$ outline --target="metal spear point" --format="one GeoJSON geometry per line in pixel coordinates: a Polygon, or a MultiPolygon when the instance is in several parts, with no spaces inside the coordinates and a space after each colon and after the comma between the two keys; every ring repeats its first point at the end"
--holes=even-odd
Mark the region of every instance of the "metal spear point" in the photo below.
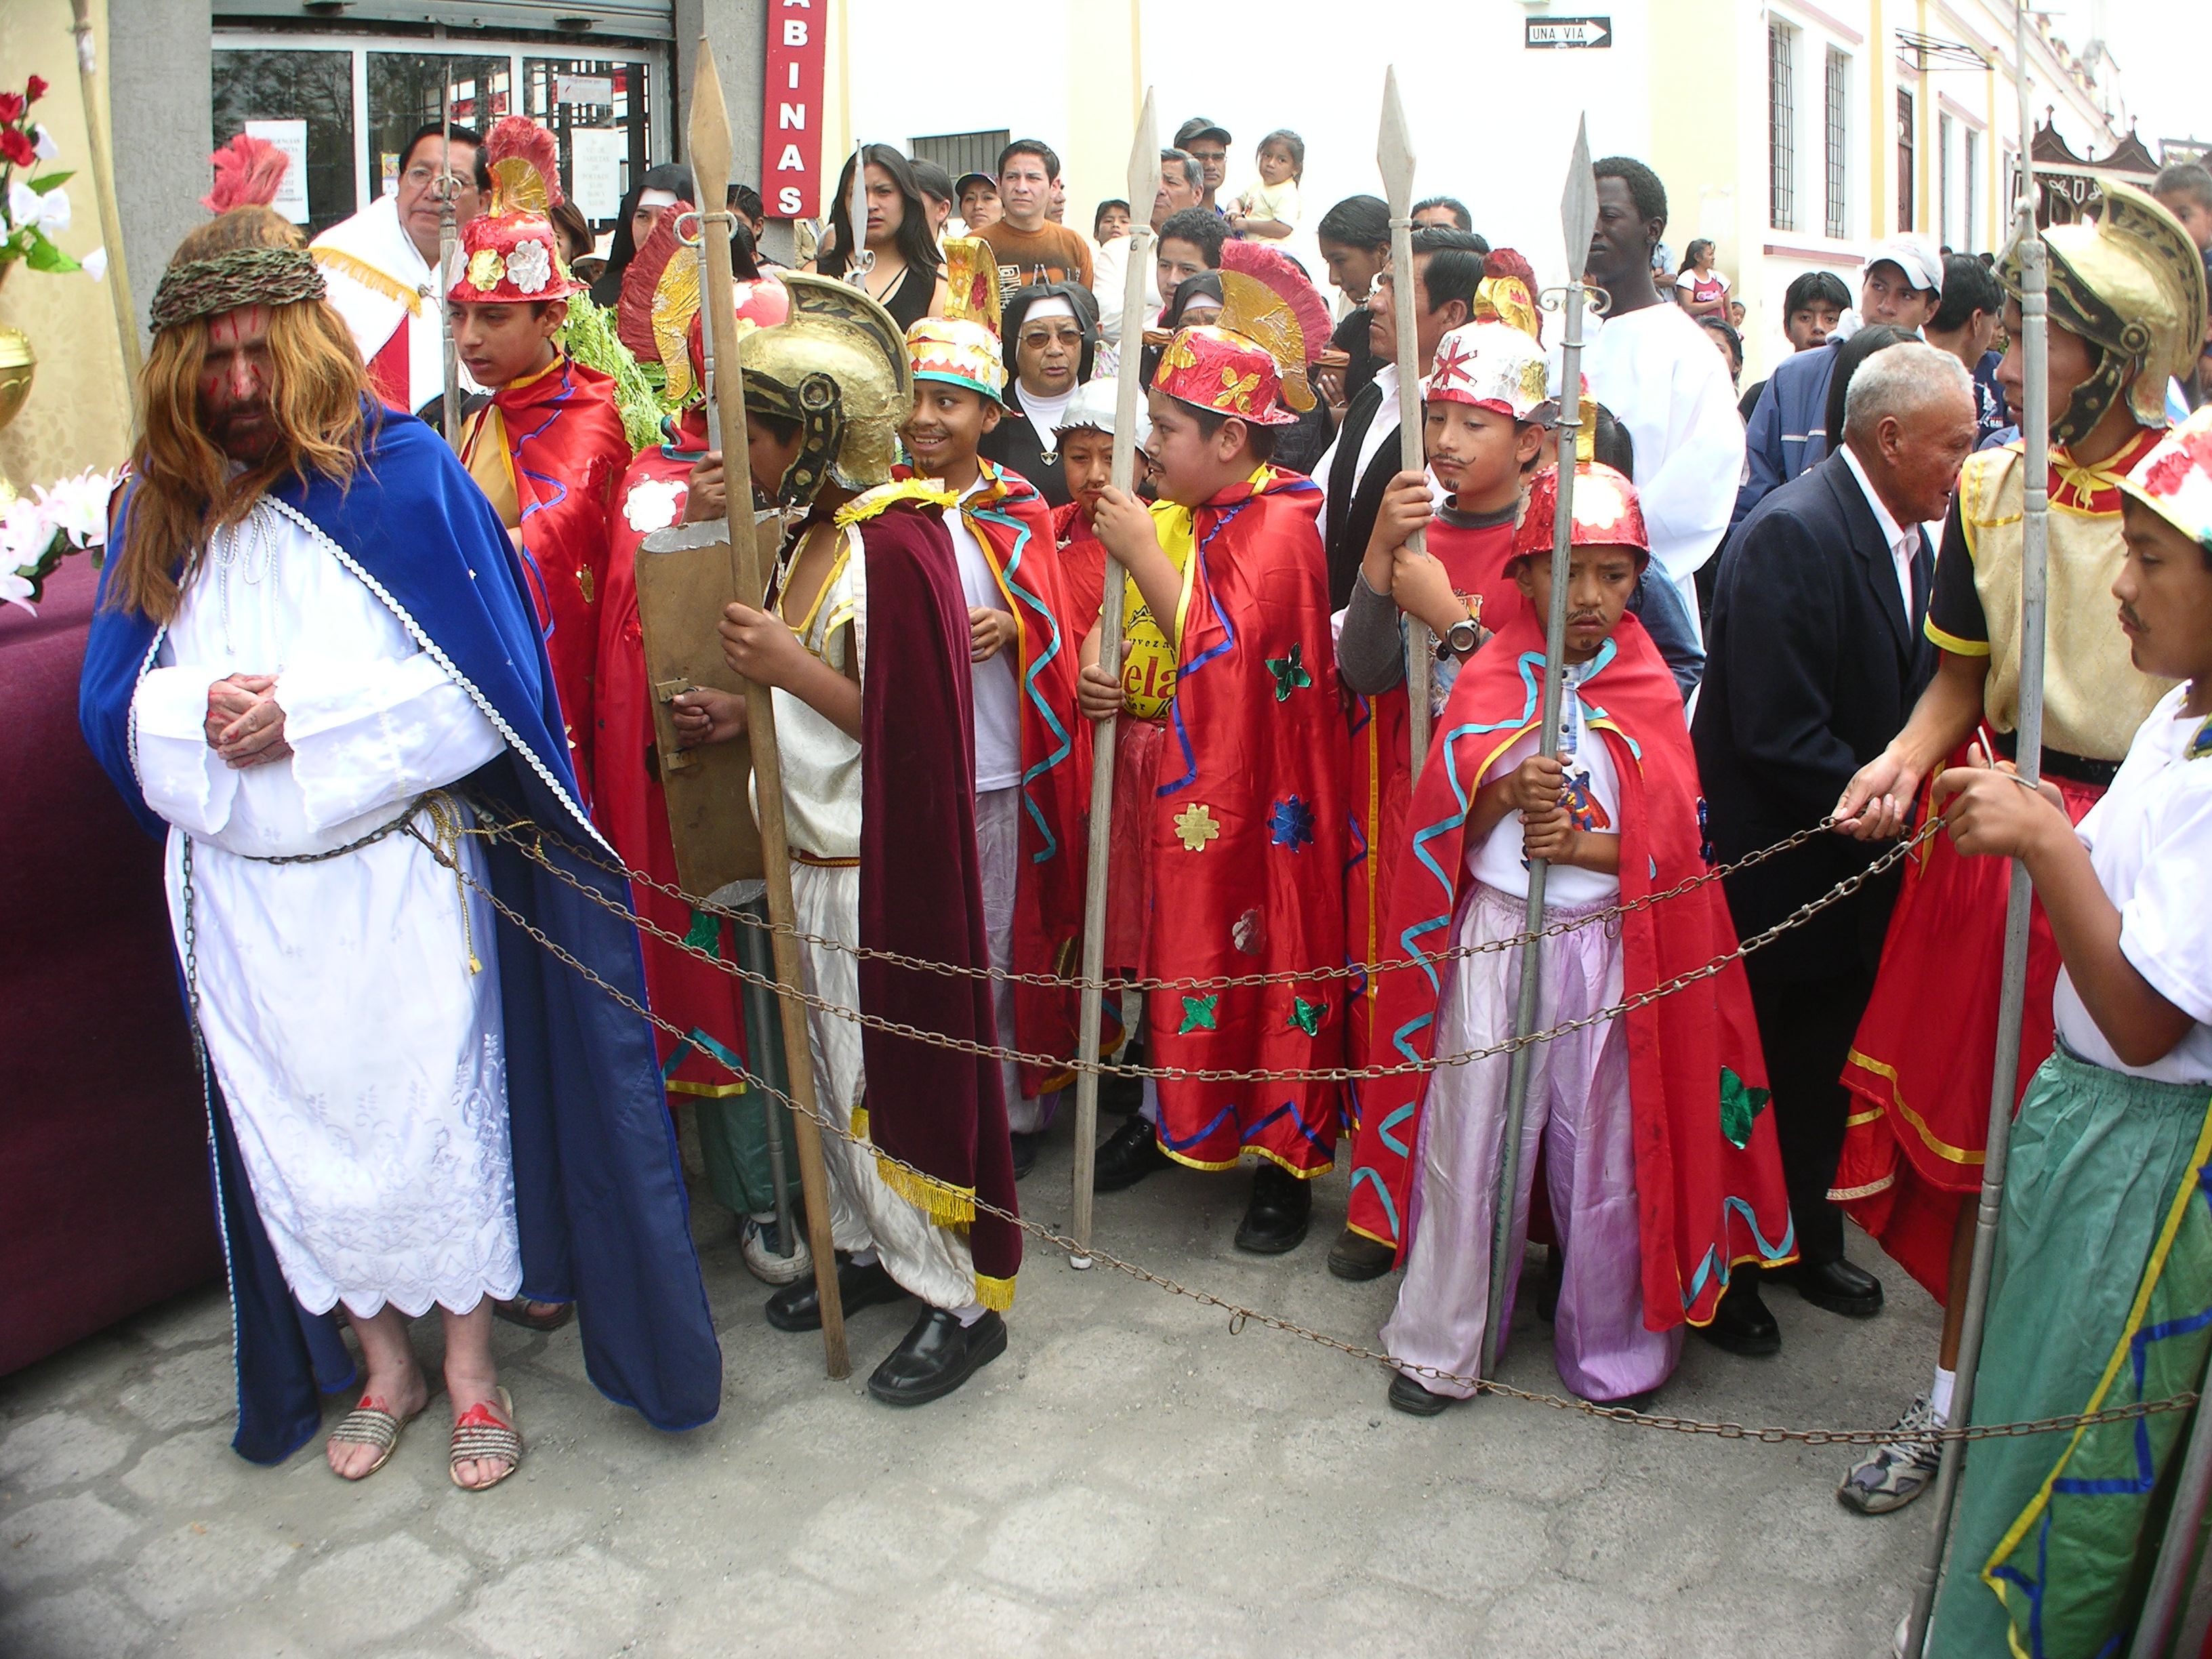
{"type": "MultiPolygon", "coordinates": [[[[1589,155],[1586,118],[1580,123],[1562,201],[1562,224],[1570,279],[1565,292],[1558,430],[1558,487],[1553,523],[1546,659],[1540,702],[1538,752],[1548,760],[1559,755],[1577,440],[1579,431],[1582,322],[1587,289],[1582,276],[1596,217],[1596,188],[1589,155]]],[[[1514,1048],[1510,1059],[1504,1127],[1504,1139],[1495,1212],[1480,1375],[1493,1378],[1504,1334],[1503,1309],[1509,1281],[1533,1043],[1514,1048]]],[[[1541,940],[1533,936],[1542,927],[1547,861],[1528,859],[1524,931],[1531,936],[1522,948],[1514,1036],[1522,1038],[1539,1026],[1541,940]]]]}
{"type": "MultiPolygon", "coordinates": [[[[1099,1032],[1103,1009],[1103,942],[1117,719],[1095,724],[1082,970],[1085,985],[1079,1000],[1079,1068],[1076,1081],[1076,1136],[1071,1227],[1080,1252],[1087,1249],[1092,1218],[1098,1084],[1099,1032]]],[[[1159,152],[1155,99],[1149,87],[1137,124],[1127,179],[1132,228],[1122,299],[1121,345],[1111,471],[1113,488],[1133,495],[1136,465],[1136,428],[1141,387],[1139,347],[1152,234],[1150,219],[1159,182],[1159,152]]],[[[1112,671],[1119,665],[1122,647],[1124,579],[1122,566],[1108,556],[1100,615],[1100,663],[1112,671]]],[[[1082,1252],[1071,1256],[1071,1266],[1087,1269],[1092,1258],[1082,1252]]]]}
{"type": "Polygon", "coordinates": [[[462,442],[459,417],[459,369],[447,297],[458,236],[455,180],[451,167],[451,64],[441,59],[442,149],[439,186],[441,198],[439,237],[440,268],[436,275],[434,298],[439,307],[443,371],[441,411],[444,436],[458,453],[462,442]]]}
{"type": "MultiPolygon", "coordinates": [[[[1395,334],[1401,471],[1419,472],[1425,470],[1418,326],[1410,215],[1416,163],[1393,65],[1387,67],[1376,157],[1389,207],[1392,254],[1391,282],[1395,334]]],[[[1408,615],[1406,629],[1406,680],[1410,705],[1410,767],[1416,780],[1423,767],[1429,743],[1435,657],[1434,638],[1425,622],[1408,615]]],[[[1425,551],[1425,532],[1416,530],[1406,544],[1416,556],[1425,551]]]]}
{"type": "MultiPolygon", "coordinates": [[[[793,1114],[829,1376],[840,1379],[849,1373],[830,1206],[805,1008],[798,998],[802,982],[772,693],[767,685],[747,682],[748,734],[753,762],[786,1066],[796,1111],[793,1114]]],[[[751,512],[750,474],[744,459],[746,429],[742,368],[739,362],[726,202],[731,172],[732,137],[711,45],[701,39],[686,136],[696,185],[714,210],[701,212],[706,331],[715,367],[714,402],[726,447],[726,522],[723,529],[731,546],[735,592],[750,606],[764,602],[763,571],[751,512]]]]}
{"type": "Polygon", "coordinates": [[[867,197],[865,147],[856,137],[853,160],[853,175],[847,201],[850,246],[848,250],[846,277],[852,285],[866,292],[865,278],[872,270],[875,257],[866,243],[867,197]]]}
{"type": "MultiPolygon", "coordinates": [[[[2047,255],[2036,226],[2033,155],[2033,118],[2027,75],[2027,8],[2021,4],[2015,18],[2015,84],[2022,132],[2021,194],[2015,244],[2021,256],[2026,404],[2022,416],[2024,506],[2016,767],[2022,780],[2033,785],[2039,775],[2044,692],[2048,547],[2047,255]]],[[[2011,865],[1987,1141],[1949,1420],[1953,1426],[1969,1423],[1991,1275],[2015,1097],[2026,984],[2032,887],[2026,866],[2016,860],[2011,865]]],[[[1918,1572],[1902,1652],[1917,1659],[1923,1651],[1946,1553],[1965,1450],[1963,1441],[1943,1442],[1934,1495],[1935,1514],[1926,1555],[1918,1572]]]]}

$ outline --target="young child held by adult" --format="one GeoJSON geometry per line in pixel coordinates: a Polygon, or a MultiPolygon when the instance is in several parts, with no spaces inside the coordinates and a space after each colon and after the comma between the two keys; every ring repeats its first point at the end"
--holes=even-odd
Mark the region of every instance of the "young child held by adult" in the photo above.
{"type": "MultiPolygon", "coordinates": [[[[2162,1399],[2200,1386],[2212,1338],[2212,916],[2203,897],[2212,879],[2212,411],[2200,411],[2146,454],[2122,483],[2126,558],[2111,587],[2137,671],[2180,681],[2145,718],[2110,789],[2075,826],[2051,784],[2032,792],[1981,754],[1940,775],[1932,796],[1960,854],[2021,859],[2033,879],[2064,962],[2054,999],[2057,1047],[2035,1075],[2015,1117],[1971,1419],[1977,1424],[2057,1416],[2162,1399]]],[[[2173,1412],[2057,1435],[1984,1441],[1966,1461],[1947,1577],[1928,1637],[1929,1653],[2112,1651],[2140,1616],[2189,1415],[2173,1412]]]]}
{"type": "MultiPolygon", "coordinates": [[[[1406,823],[1421,857],[1399,859],[1386,951],[1419,964],[1383,972],[1376,1020],[1405,1057],[1442,1060],[1501,1043],[1513,1036],[1520,951],[1481,949],[1522,932],[1530,859],[1547,860],[1545,921],[1588,923],[1542,941],[1539,1029],[1590,1016],[1735,947],[1726,904],[1712,884],[1611,920],[1607,910],[1687,880],[1707,868],[1694,757],[1673,678],[1626,605],[1650,555],[1633,485],[1610,469],[1586,463],[1577,469],[1559,758],[1537,753],[1558,471],[1538,475],[1512,552],[1522,609],[1457,676],[1406,823]]],[[[1540,1043],[1533,1051],[1500,1331],[1509,1328],[1540,1148],[1565,1267],[1556,1306],[1556,1364],[1570,1389],[1599,1402],[1647,1396],[1672,1374],[1686,1324],[1708,1322],[1735,1264],[1786,1261],[1795,1250],[1754,1024],[1740,965],[1642,1007],[1540,1043]]],[[[1498,1054],[1383,1080],[1366,1105],[1394,1130],[1353,1172],[1353,1193],[1370,1235],[1396,1238],[1406,1278],[1382,1338],[1401,1369],[1388,1394],[1397,1409],[1429,1416],[1469,1395],[1480,1358],[1505,1123],[1509,1055],[1498,1054]]]]}
{"type": "Polygon", "coordinates": [[[1298,134],[1287,129],[1272,131],[1261,140],[1255,156],[1260,179],[1237,198],[1227,217],[1231,233],[1239,237],[1280,240],[1294,234],[1301,216],[1300,196],[1305,154],[1304,142],[1298,134]]]}
{"type": "MultiPolygon", "coordinates": [[[[1103,592],[1105,553],[1091,519],[1098,501],[1111,482],[1115,431],[1119,406],[1119,381],[1110,379],[1088,380],[1073,392],[1054,430],[1061,474],[1070,501],[1052,511],[1052,520],[1061,561],[1061,576],[1069,636],[1081,641],[1098,621],[1103,592]]],[[[1141,397],[1136,410],[1134,477],[1140,495],[1146,494],[1150,466],[1144,452],[1152,429],[1141,397]]]]}
{"type": "Polygon", "coordinates": [[[459,447],[460,459],[499,514],[520,553],[552,668],[579,787],[588,805],[592,793],[592,733],[599,605],[608,556],[608,508],[632,455],[611,377],[569,359],[558,343],[569,296],[583,290],[558,259],[556,234],[543,210],[525,203],[561,199],[552,135],[526,118],[510,116],[494,125],[485,149],[496,182],[489,211],[464,228],[462,272],[447,295],[456,351],[467,373],[492,396],[464,420],[459,447]]]}
{"type": "MultiPolygon", "coordinates": [[[[1343,726],[1337,702],[1315,485],[1268,465],[1275,434],[1297,418],[1278,403],[1285,368],[1258,340],[1295,341],[1298,331],[1279,295],[1254,282],[1224,311],[1223,325],[1182,329],[1166,347],[1149,399],[1160,500],[1152,507],[1109,487],[1093,508],[1098,537],[1128,575],[1127,650],[1121,664],[1101,664],[1096,629],[1084,645],[1083,710],[1093,720],[1120,714],[1107,950],[1109,967],[1176,978],[1271,975],[1275,982],[1152,994],[1145,998],[1151,1058],[1159,1066],[1242,1072],[1334,1067],[1342,1062],[1343,981],[1292,976],[1342,959],[1343,726]]],[[[1095,1181],[1101,1192],[1123,1188],[1172,1163],[1225,1171],[1248,1152],[1261,1159],[1236,1243],[1248,1251],[1284,1253],[1304,1239],[1310,1218],[1310,1179],[1332,1167],[1340,1089],[1329,1080],[1217,1082],[1186,1078],[1146,1081],[1143,1109],[1099,1149],[1095,1181]]]]}
{"type": "MultiPolygon", "coordinates": [[[[979,447],[1004,416],[1008,372],[995,327],[1000,299],[984,245],[955,240],[945,246],[952,297],[945,317],[921,319],[907,332],[915,404],[902,434],[914,465],[894,474],[937,481],[957,498],[957,510],[946,518],[969,605],[972,639],[976,831],[994,967],[1030,974],[1063,972],[1082,935],[1091,744],[1076,709],[1077,643],[1061,624],[1066,608],[1050,508],[1029,481],[979,455],[979,447]]],[[[1018,1176],[1030,1168],[1075,1048],[1078,998],[1072,990],[999,979],[993,985],[1003,1045],[1055,1060],[1053,1066],[1001,1061],[1018,1176]]]]}

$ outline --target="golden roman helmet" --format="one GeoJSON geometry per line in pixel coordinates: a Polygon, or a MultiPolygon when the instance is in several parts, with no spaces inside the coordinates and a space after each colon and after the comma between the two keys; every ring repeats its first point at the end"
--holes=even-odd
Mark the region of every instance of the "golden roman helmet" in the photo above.
{"type": "Polygon", "coordinates": [[[1283,402],[1300,415],[1312,410],[1316,400],[1306,377],[1306,344],[1304,331],[1290,304],[1260,278],[1224,268],[1217,273],[1223,289],[1224,307],[1216,325],[1251,340],[1267,351],[1275,362],[1282,382],[1283,402]]]}
{"type": "Polygon", "coordinates": [[[826,480],[856,492],[888,482],[896,452],[896,432],[912,409],[913,386],[904,334],[883,306],[857,289],[832,278],[789,270],[781,274],[790,303],[786,322],[744,333],[737,348],[750,408],[800,424],[802,444],[777,493],[780,506],[811,503],[826,480]]]}
{"type": "MultiPolygon", "coordinates": [[[[2191,372],[2206,325],[2207,293],[2203,258],[2177,219],[2150,196],[2124,183],[2106,181],[2097,221],[2053,227],[2042,234],[2049,252],[2049,300],[2053,320],[2100,349],[2100,366],[2061,410],[2052,410],[2051,437],[2064,445],[2087,435],[2116,400],[2124,396],[2139,425],[2164,428],[2166,381],[2191,372]]],[[[2016,242],[1999,261],[1997,276],[2009,295],[2021,296],[2020,252],[2016,242]]]]}

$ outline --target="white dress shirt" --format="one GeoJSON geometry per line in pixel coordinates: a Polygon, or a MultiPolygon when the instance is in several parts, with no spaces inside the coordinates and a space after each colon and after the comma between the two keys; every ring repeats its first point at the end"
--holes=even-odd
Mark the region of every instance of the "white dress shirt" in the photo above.
{"type": "Polygon", "coordinates": [[[1840,452],[1873,512],[1887,545],[1890,550],[1898,576],[1905,613],[1909,625],[1913,618],[1915,566],[1923,528],[1918,522],[1901,527],[1875,489],[1862,463],[1847,443],[1840,452]]]}

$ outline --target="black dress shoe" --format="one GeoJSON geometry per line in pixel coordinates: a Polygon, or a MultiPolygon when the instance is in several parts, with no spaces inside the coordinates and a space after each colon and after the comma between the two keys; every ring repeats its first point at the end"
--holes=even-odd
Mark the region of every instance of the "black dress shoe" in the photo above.
{"type": "MultiPolygon", "coordinates": [[[[880,1261],[857,1266],[843,1250],[836,1253],[838,1282],[842,1310],[848,1316],[861,1308],[901,1301],[910,1294],[890,1276],[880,1261]]],[[[811,1273],[778,1291],[768,1300],[764,1312],[769,1323],[779,1329],[789,1332],[818,1331],[823,1322],[816,1279],[811,1273]]]]}
{"type": "Polygon", "coordinates": [[[1742,1273],[1721,1297],[1711,1324],[1696,1329],[1703,1338],[1728,1352],[1747,1357],[1765,1357],[1779,1352],[1782,1346],[1780,1329],[1760,1297],[1758,1274],[1742,1273]]]}
{"type": "Polygon", "coordinates": [[[1875,1276],[1840,1258],[1831,1262],[1809,1264],[1802,1261],[1776,1271],[1778,1276],[1796,1285],[1805,1299],[1815,1305],[1845,1316],[1866,1319],[1880,1313],[1884,1303],[1882,1285],[1875,1276]]]}
{"type": "Polygon", "coordinates": [[[980,1368],[1006,1352],[1007,1330],[999,1313],[987,1310],[972,1325],[963,1328],[954,1313],[934,1308],[924,1311],[902,1343],[875,1369],[866,1385],[871,1395],[890,1406],[914,1406],[936,1400],[957,1389],[980,1368]]]}
{"type": "Polygon", "coordinates": [[[1133,1115],[1097,1152],[1094,1167],[1094,1192],[1121,1191],[1156,1171],[1170,1167],[1172,1162],[1158,1146],[1154,1126],[1139,1116],[1133,1115]]]}
{"type": "Polygon", "coordinates": [[[1549,1246],[1540,1283],[1536,1306],[1540,1317],[1547,1323],[1555,1322],[1558,1305],[1564,1282],[1565,1251],[1561,1244],[1555,1243],[1549,1246]]]}
{"type": "Polygon", "coordinates": [[[1440,1414],[1453,1404],[1461,1403],[1455,1396],[1431,1391],[1411,1376],[1401,1371],[1393,1377],[1388,1390],[1388,1402],[1393,1408],[1413,1415],[1428,1417],[1440,1414]]]}
{"type": "Polygon", "coordinates": [[[1042,1133],[1014,1132],[1010,1134],[1012,1153],[1013,1172],[1018,1181],[1024,1177],[1033,1169],[1037,1159],[1042,1133]]]}
{"type": "Polygon", "coordinates": [[[1251,1253],[1270,1255],[1287,1253],[1304,1241],[1309,1228],[1312,1202],[1310,1184],[1267,1160],[1255,1168],[1248,1209],[1233,1240],[1237,1248],[1251,1253]]]}
{"type": "Polygon", "coordinates": [[[1347,1226],[1330,1249],[1328,1259],[1328,1272],[1340,1279],[1357,1282],[1370,1280],[1389,1272],[1395,1262],[1396,1247],[1371,1238],[1347,1226]]]}
{"type": "MultiPolygon", "coordinates": [[[[1102,1109],[1125,1115],[1137,1114],[1142,1104],[1142,1079],[1109,1073],[1099,1078],[1098,1103],[1102,1109]]],[[[1125,1050],[1119,1059],[1125,1063],[1142,1063],[1141,1054],[1134,1050],[1125,1050]]]]}

